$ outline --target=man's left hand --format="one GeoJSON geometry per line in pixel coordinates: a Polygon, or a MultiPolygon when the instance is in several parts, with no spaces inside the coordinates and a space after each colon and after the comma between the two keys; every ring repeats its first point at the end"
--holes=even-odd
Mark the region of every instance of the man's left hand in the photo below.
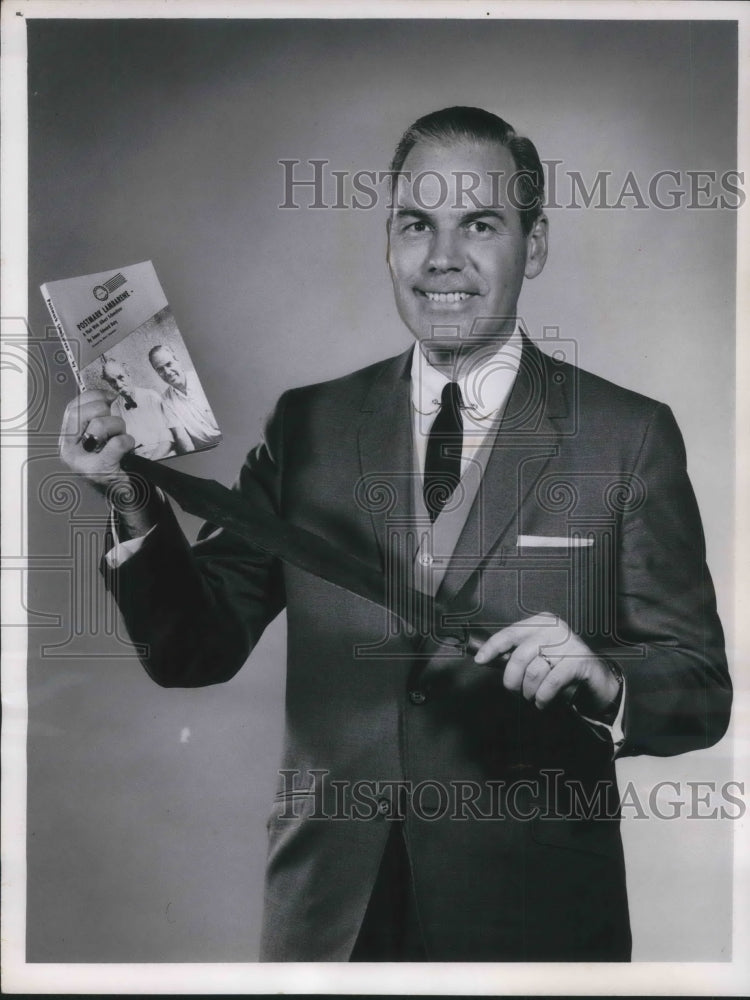
{"type": "Polygon", "coordinates": [[[521,695],[542,710],[558,700],[570,705],[575,699],[576,706],[582,714],[595,718],[609,715],[619,695],[620,685],[614,673],[570,628],[563,620],[549,613],[542,613],[520,621],[495,633],[480,647],[475,656],[475,663],[489,664],[498,657],[507,658],[503,679],[504,687],[521,695]]]}

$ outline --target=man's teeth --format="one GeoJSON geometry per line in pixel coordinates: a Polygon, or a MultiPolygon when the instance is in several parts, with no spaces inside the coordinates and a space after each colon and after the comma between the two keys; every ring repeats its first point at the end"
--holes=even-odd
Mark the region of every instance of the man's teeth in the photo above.
{"type": "Polygon", "coordinates": [[[440,303],[453,303],[466,300],[470,297],[470,293],[461,291],[455,292],[429,292],[423,292],[429,301],[440,303]]]}

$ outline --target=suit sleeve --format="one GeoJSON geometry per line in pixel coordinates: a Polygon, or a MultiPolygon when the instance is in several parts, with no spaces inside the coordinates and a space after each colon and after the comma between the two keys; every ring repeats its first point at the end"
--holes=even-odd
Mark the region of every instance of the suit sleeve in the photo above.
{"type": "Polygon", "coordinates": [[[663,756],[707,747],[719,741],[728,726],[732,692],[712,582],[706,565],[703,533],[695,497],[687,474],[684,442],[670,409],[659,404],[645,432],[635,469],[636,495],[623,517],[621,554],[618,569],[618,629],[620,638],[633,645],[635,656],[617,658],[625,678],[624,744],[619,756],[644,753],[663,756]]]}
{"type": "MultiPolygon", "coordinates": [[[[204,524],[193,547],[186,540],[171,509],[166,503],[163,516],[136,553],[114,569],[101,565],[107,587],[114,594],[130,637],[149,676],[164,687],[196,687],[227,681],[239,671],[267,625],[285,606],[283,576],[279,562],[233,534],[204,524]]],[[[249,453],[234,488],[257,507],[278,513],[280,498],[280,472],[284,396],[266,427],[264,441],[249,453]]]]}

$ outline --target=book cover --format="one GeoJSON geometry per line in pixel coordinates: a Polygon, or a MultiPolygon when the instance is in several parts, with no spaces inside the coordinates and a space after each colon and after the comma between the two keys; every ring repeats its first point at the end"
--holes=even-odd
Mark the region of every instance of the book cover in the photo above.
{"type": "Polygon", "coordinates": [[[135,453],[154,461],[216,446],[222,435],[151,262],[147,261],[113,270],[44,283],[40,289],[80,388],[104,390],[110,398],[110,412],[124,420],[128,432],[136,441],[135,453]]]}

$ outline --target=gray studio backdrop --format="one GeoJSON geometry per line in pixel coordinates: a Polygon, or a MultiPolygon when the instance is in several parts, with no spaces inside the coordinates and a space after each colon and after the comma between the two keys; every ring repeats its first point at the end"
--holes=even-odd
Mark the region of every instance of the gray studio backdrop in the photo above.
{"type": "MultiPolygon", "coordinates": [[[[734,167],[736,119],[736,30],[730,23],[486,21],[29,21],[30,327],[45,378],[46,408],[30,440],[27,496],[31,554],[39,563],[29,580],[28,960],[42,962],[249,961],[257,956],[267,816],[272,798],[283,723],[285,623],[276,621],[244,670],[228,685],[199,690],[162,690],[147,679],[99,590],[102,509],[95,497],[68,484],[55,455],[54,436],[75,386],[49,329],[37,284],[152,258],[224,433],[224,443],[215,451],[175,460],[186,471],[231,482],[278,394],[291,385],[329,378],[405,349],[410,338],[396,315],[385,263],[385,209],[284,209],[283,159],[299,159],[298,176],[311,177],[310,158],[329,160],[329,170],[384,170],[401,129],[424,112],[459,102],[493,109],[537,141],[543,160],[558,160],[559,204],[570,203],[569,170],[591,183],[599,170],[609,171],[615,201],[630,170],[644,187],[657,170],[725,171],[734,167]]],[[[547,268],[522,294],[521,313],[534,339],[553,333],[574,344],[581,366],[671,404],[687,439],[690,468],[705,521],[709,557],[725,622],[731,627],[735,253],[735,212],[716,208],[663,210],[625,198],[621,208],[551,208],[551,253],[547,268]]],[[[721,960],[731,956],[732,824],[730,820],[637,818],[631,808],[624,826],[637,960],[721,960]]],[[[660,780],[724,781],[731,777],[730,741],[683,758],[623,760],[619,776],[644,795],[660,780]]],[[[310,193],[299,188],[297,203],[309,205],[310,193]]]]}

